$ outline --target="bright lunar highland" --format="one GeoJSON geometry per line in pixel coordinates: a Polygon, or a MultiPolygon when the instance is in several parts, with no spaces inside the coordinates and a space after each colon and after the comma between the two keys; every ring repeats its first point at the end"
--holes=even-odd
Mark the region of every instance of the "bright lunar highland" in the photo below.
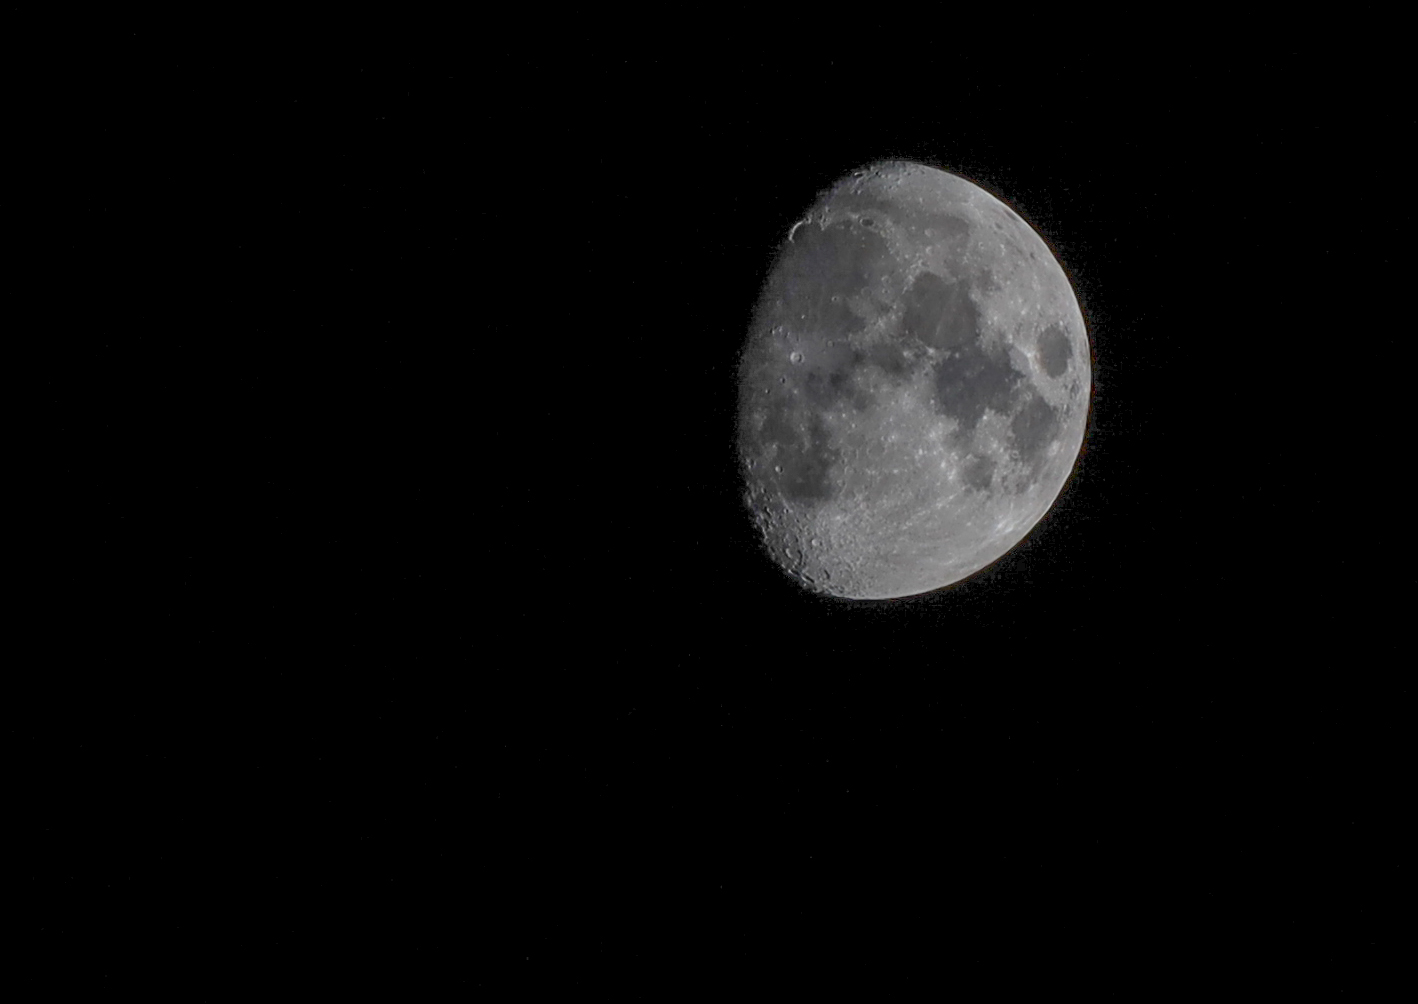
{"type": "Polygon", "coordinates": [[[1081,451],[1091,389],[1089,344],[1081,311],[1066,275],[1043,240],[1000,200],[967,180],[920,164],[890,161],[853,174],[827,191],[787,236],[764,287],[739,363],[739,445],[750,511],[777,563],[810,588],[844,597],[874,600],[918,594],[955,583],[998,559],[1025,537],[1057,498],[1081,451]]]}

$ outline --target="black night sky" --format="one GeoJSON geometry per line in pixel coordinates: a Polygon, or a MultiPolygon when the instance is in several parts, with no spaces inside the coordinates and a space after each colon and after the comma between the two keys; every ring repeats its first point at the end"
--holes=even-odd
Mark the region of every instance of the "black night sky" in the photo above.
{"type": "MultiPolygon", "coordinates": [[[[95,943],[114,924],[217,968],[233,953],[291,972],[364,965],[458,988],[636,985],[668,967],[707,985],[745,971],[834,973],[875,995],[879,978],[934,994],[944,971],[971,987],[1048,972],[1062,985],[1128,988],[1132,973],[1204,966],[1306,967],[1324,987],[1353,987],[1393,950],[1384,907],[1399,864],[1394,830],[1399,584],[1406,582],[1352,491],[1366,444],[1348,422],[1347,373],[1381,367],[1398,333],[1375,324],[1359,367],[1354,294],[1390,266],[1393,139],[1413,125],[1372,97],[1382,81],[1337,83],[1299,51],[1153,60],[1079,51],[1003,78],[981,58],[942,83],[923,73],[890,88],[862,87],[856,62],[518,50],[460,63],[349,57],[318,71],[215,72],[180,54],[134,61],[120,92],[79,87],[62,180],[74,194],[63,268],[91,278],[50,392],[60,550],[51,579],[58,668],[19,734],[39,847],[29,878],[45,899],[40,944],[95,943]],[[1074,283],[1092,338],[1094,400],[1083,454],[1051,513],[1006,557],[954,588],[890,602],[849,602],[807,594],[764,557],[742,502],[735,455],[735,357],[777,245],[820,191],[854,168],[885,158],[916,160],[960,174],[1001,197],[1047,240],[1074,283]]],[[[111,980],[124,987],[135,955],[113,951],[111,980]]]]}

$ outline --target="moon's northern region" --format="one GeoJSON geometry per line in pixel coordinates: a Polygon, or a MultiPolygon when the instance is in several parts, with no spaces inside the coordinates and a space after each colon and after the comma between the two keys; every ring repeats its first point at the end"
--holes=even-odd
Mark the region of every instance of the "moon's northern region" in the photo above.
{"type": "Polygon", "coordinates": [[[998,559],[1023,539],[1058,497],[1082,446],[1090,392],[1090,355],[1083,317],[1068,279],[1042,238],[996,197],[958,176],[915,163],[889,162],[852,174],[826,192],[786,238],[764,287],[739,362],[739,445],[749,507],[768,549],[784,569],[812,589],[857,600],[916,595],[955,583],[998,559]]]}

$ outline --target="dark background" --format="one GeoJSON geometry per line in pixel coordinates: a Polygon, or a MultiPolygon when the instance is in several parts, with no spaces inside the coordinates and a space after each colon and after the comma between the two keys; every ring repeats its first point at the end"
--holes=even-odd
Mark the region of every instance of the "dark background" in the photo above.
{"type": "Polygon", "coordinates": [[[35,164],[67,194],[49,249],[64,283],[35,427],[54,444],[38,494],[52,552],[33,589],[47,644],[37,694],[17,723],[40,946],[94,945],[97,971],[116,986],[154,967],[285,966],[316,987],[329,971],[489,985],[639,978],[668,964],[707,981],[748,966],[852,980],[1104,979],[1243,966],[1255,981],[1278,969],[1336,989],[1370,978],[1394,947],[1385,916],[1398,873],[1395,797],[1402,594],[1413,578],[1381,516],[1396,461],[1372,458],[1402,330],[1376,318],[1397,229],[1394,143],[1413,123],[1384,104],[1388,81],[1280,43],[1253,51],[1123,57],[1105,46],[1000,64],[987,55],[863,87],[861,57],[489,52],[470,62],[354,57],[304,72],[258,60],[240,72],[169,52],[135,52],[116,88],[71,81],[64,140],[35,164]],[[1075,285],[1092,338],[1094,395],[1085,450],[1056,505],[1025,542],[970,580],[932,594],[889,602],[843,602],[805,594],[762,555],[741,504],[733,444],[734,358],[777,245],[818,192],[850,170],[882,158],[909,158],[958,173],[1000,196],[1046,238],[1075,285]]]}

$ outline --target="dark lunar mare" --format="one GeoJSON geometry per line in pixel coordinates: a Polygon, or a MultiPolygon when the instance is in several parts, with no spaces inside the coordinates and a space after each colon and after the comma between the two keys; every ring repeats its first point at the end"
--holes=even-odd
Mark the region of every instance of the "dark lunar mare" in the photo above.
{"type": "Polygon", "coordinates": [[[869,348],[867,356],[869,361],[880,369],[888,376],[898,380],[907,376],[910,371],[910,360],[902,349],[897,346],[884,342],[876,342],[869,348]]]}
{"type": "Polygon", "coordinates": [[[865,321],[851,310],[847,300],[876,283],[891,267],[887,243],[881,235],[866,228],[840,223],[823,228],[813,222],[798,227],[775,268],[768,292],[777,305],[780,322],[788,324],[808,337],[828,341],[864,329],[865,321]]]}
{"type": "MultiPolygon", "coordinates": [[[[987,409],[1007,413],[1022,377],[1001,350],[985,348],[980,314],[967,282],[949,279],[933,272],[922,272],[904,294],[904,310],[898,336],[947,353],[933,367],[935,410],[957,421],[963,432],[973,431],[987,409]]],[[[988,272],[976,278],[987,282],[988,272]]]]}
{"type": "Polygon", "coordinates": [[[934,366],[935,400],[937,411],[956,420],[964,431],[973,431],[987,408],[1007,414],[1014,390],[1022,378],[1006,359],[986,350],[976,341],[956,349],[934,366]]]}
{"type": "Polygon", "coordinates": [[[865,328],[865,322],[848,303],[873,288],[893,266],[885,239],[871,229],[844,222],[823,227],[809,222],[798,227],[783,250],[769,282],[760,316],[769,326],[781,326],[811,345],[802,364],[780,369],[783,361],[770,359],[766,345],[752,353],[754,365],[766,364],[768,371],[787,372],[787,379],[801,390],[804,400],[796,401],[777,387],[758,430],[747,417],[742,431],[746,439],[756,436],[760,447],[772,447],[772,469],[763,474],[788,500],[805,505],[829,501],[836,492],[829,475],[840,456],[819,413],[845,404],[861,412],[874,403],[857,378],[869,361],[894,374],[905,374],[908,362],[900,351],[866,354],[850,345],[846,337],[865,328]]]}
{"type": "Polygon", "coordinates": [[[771,462],[774,468],[767,478],[788,500],[803,504],[815,504],[830,500],[836,493],[830,478],[830,470],[840,458],[840,452],[831,445],[830,435],[820,417],[812,415],[805,428],[795,422],[786,402],[778,401],[770,407],[759,435],[761,444],[776,446],[776,451],[771,462]]]}
{"type": "Polygon", "coordinates": [[[1039,352],[1041,364],[1049,377],[1056,378],[1063,374],[1068,367],[1072,354],[1072,346],[1067,334],[1059,324],[1052,324],[1043,331],[1039,339],[1039,352]]]}
{"type": "Polygon", "coordinates": [[[955,348],[977,339],[979,334],[979,311],[969,294],[967,283],[950,281],[932,272],[922,272],[914,281],[904,297],[905,310],[902,322],[902,334],[916,339],[929,346],[940,349],[955,348]]]}
{"type": "Polygon", "coordinates": [[[1038,470],[1048,446],[1060,432],[1059,412],[1044,400],[1032,388],[1027,391],[1024,401],[1011,419],[1011,436],[1014,447],[1034,471],[1038,470]]]}
{"type": "Polygon", "coordinates": [[[831,409],[848,400],[857,411],[871,407],[872,401],[856,380],[866,356],[843,341],[816,347],[812,361],[800,370],[795,369],[793,375],[801,384],[809,402],[820,409],[831,409]]]}

